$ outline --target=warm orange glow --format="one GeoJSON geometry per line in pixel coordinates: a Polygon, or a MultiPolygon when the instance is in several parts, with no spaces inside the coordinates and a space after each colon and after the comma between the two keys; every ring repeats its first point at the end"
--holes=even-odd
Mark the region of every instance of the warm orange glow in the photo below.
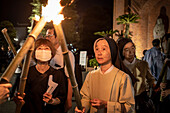
{"type": "Polygon", "coordinates": [[[63,8],[60,4],[60,0],[48,0],[48,5],[47,3],[46,7],[42,6],[42,15],[48,23],[49,22],[52,20],[54,24],[55,23],[57,26],[63,19],[64,21],[64,18],[62,14],[59,13],[61,12],[63,8]]]}

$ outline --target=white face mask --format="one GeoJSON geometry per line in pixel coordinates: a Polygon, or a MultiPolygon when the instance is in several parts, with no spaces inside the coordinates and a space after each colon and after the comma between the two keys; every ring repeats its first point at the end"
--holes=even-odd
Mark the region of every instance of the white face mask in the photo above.
{"type": "Polygon", "coordinates": [[[35,53],[35,57],[37,60],[44,61],[49,61],[50,60],[52,56],[51,51],[47,50],[36,50],[35,53]]]}

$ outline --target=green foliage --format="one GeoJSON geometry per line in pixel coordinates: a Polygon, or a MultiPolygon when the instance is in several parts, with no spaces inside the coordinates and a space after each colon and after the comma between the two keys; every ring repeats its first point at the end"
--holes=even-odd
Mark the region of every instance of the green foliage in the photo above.
{"type": "Polygon", "coordinates": [[[95,32],[94,35],[99,35],[103,37],[111,36],[116,32],[118,31],[116,30],[117,31],[113,31],[112,29],[110,30],[108,32],[108,29],[105,33],[105,31],[99,32],[95,32]]]}
{"type": "MultiPolygon", "coordinates": [[[[33,5],[32,6],[32,13],[30,17],[29,16],[30,23],[33,23],[32,19],[36,16],[35,15],[41,16],[41,8],[43,4],[42,5],[43,1],[41,0],[33,0],[33,2],[29,4],[33,5]]],[[[26,28],[28,28],[28,33],[30,33],[33,25],[30,26],[26,28]]],[[[44,1],[44,3],[45,3],[45,2],[44,1]]]]}
{"type": "Polygon", "coordinates": [[[99,65],[96,59],[97,58],[92,58],[94,59],[90,59],[89,62],[89,66],[90,66],[94,67],[99,65]]]}
{"type": "Polygon", "coordinates": [[[120,16],[115,20],[119,21],[117,22],[118,26],[120,24],[124,24],[125,25],[124,28],[123,32],[124,30],[123,34],[124,36],[122,37],[127,38],[132,38],[128,35],[131,35],[129,29],[131,23],[138,23],[138,21],[137,21],[140,17],[139,18],[137,14],[129,13],[131,14],[125,14],[120,16]]]}
{"type": "Polygon", "coordinates": [[[126,24],[124,25],[134,23],[138,23],[138,21],[137,21],[140,17],[139,18],[137,14],[129,13],[131,14],[125,14],[120,16],[115,20],[119,22],[117,22],[118,26],[120,24],[126,24]]]}
{"type": "Polygon", "coordinates": [[[129,14],[125,14],[120,16],[116,19],[118,26],[119,24],[123,24],[125,25],[124,30],[118,31],[120,30],[114,30],[113,32],[112,28],[110,31],[95,32],[94,35],[99,35],[103,37],[108,36],[108,37],[111,36],[112,38],[113,34],[114,34],[120,38],[124,38],[122,37],[127,38],[131,38],[131,36],[133,36],[131,31],[129,31],[130,24],[133,23],[138,23],[138,22],[137,20],[141,18],[136,14],[131,13],[129,14]]]}
{"type": "MultiPolygon", "coordinates": [[[[16,31],[12,23],[11,22],[6,20],[7,21],[4,21],[0,22],[0,28],[1,30],[5,28],[7,29],[8,34],[10,38],[14,45],[15,43],[14,38],[16,38],[16,31]]],[[[8,46],[8,45],[6,41],[4,36],[3,35],[1,31],[0,36],[0,47],[3,45],[6,50],[8,46]]]]}

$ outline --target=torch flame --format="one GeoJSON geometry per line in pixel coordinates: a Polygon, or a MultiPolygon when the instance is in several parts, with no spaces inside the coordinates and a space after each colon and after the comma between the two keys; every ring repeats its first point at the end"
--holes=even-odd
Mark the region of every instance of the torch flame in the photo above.
{"type": "Polygon", "coordinates": [[[48,4],[44,7],[43,5],[42,8],[42,16],[44,17],[45,21],[50,22],[52,19],[53,23],[55,23],[57,26],[63,19],[64,21],[64,16],[61,14],[59,13],[61,12],[63,8],[60,4],[60,0],[48,0],[48,4]]]}
{"type": "Polygon", "coordinates": [[[40,20],[40,16],[36,15],[35,16],[34,18],[33,16],[33,20],[38,21],[40,20]]]}

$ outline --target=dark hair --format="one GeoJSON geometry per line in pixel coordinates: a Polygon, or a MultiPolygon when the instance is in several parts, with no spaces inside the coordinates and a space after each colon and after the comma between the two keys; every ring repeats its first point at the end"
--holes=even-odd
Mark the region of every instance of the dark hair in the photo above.
{"type": "Polygon", "coordinates": [[[155,39],[152,41],[152,45],[155,47],[159,46],[160,44],[160,40],[159,39],[155,39]]]}
{"type": "Polygon", "coordinates": [[[51,59],[55,56],[56,52],[56,50],[53,45],[49,40],[45,39],[41,39],[43,38],[36,40],[35,45],[35,47],[33,53],[33,57],[35,61],[37,61],[35,57],[35,52],[38,47],[42,45],[46,45],[47,46],[51,49],[52,57],[51,59]]]}
{"type": "Polygon", "coordinates": [[[122,60],[124,60],[123,51],[124,46],[128,43],[131,42],[135,48],[135,45],[132,41],[131,39],[127,38],[122,38],[117,42],[118,44],[120,55],[122,60]]]}
{"type": "Polygon", "coordinates": [[[49,22],[45,27],[46,32],[48,29],[53,29],[54,30],[54,34],[56,38],[57,36],[57,35],[54,28],[53,23],[54,22],[49,22]]]}
{"type": "Polygon", "coordinates": [[[144,56],[147,50],[146,48],[144,51],[143,49],[143,54],[144,56]]]}

